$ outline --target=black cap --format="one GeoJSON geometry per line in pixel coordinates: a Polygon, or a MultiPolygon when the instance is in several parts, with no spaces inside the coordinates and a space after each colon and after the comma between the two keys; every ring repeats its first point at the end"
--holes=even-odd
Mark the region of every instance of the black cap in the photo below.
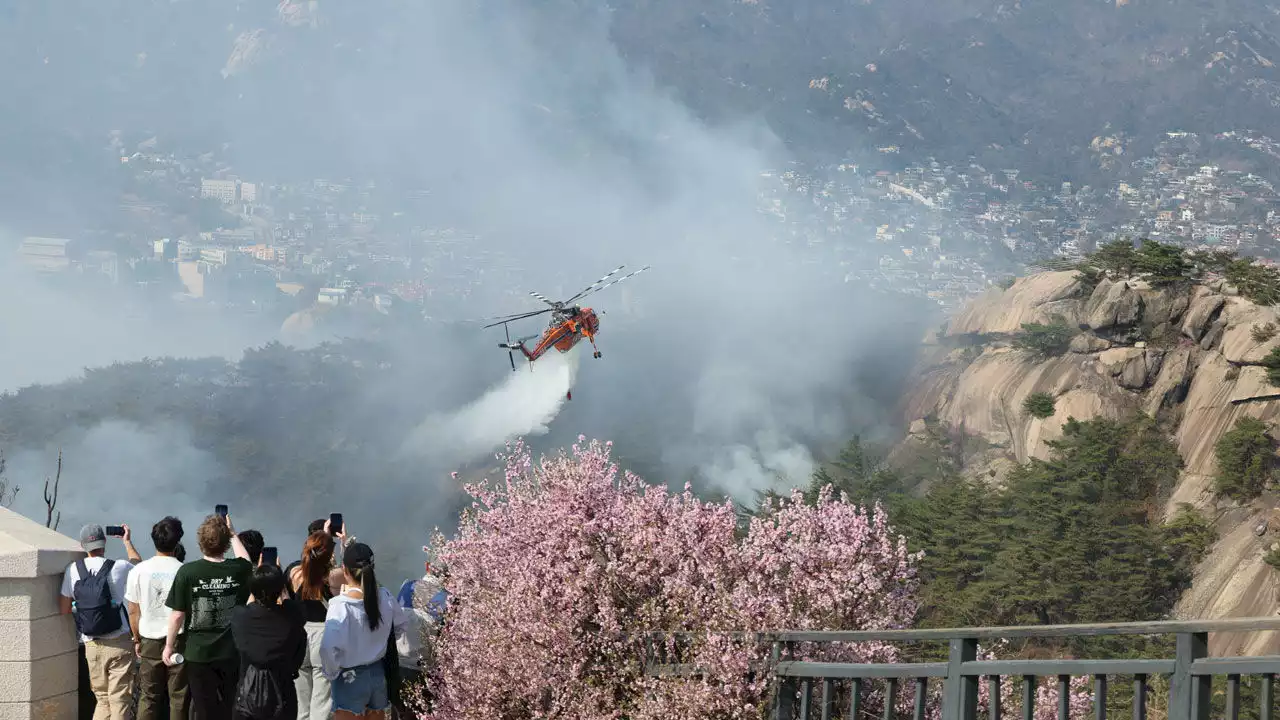
{"type": "Polygon", "coordinates": [[[348,568],[353,570],[373,568],[374,563],[374,555],[372,550],[368,545],[359,542],[355,542],[346,547],[343,552],[343,564],[348,568]]]}

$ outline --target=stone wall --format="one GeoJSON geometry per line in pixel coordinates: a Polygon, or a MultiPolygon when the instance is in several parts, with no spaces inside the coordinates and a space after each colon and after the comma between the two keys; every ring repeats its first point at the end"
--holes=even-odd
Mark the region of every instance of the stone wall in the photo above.
{"type": "Polygon", "coordinates": [[[0,508],[0,677],[0,720],[34,719],[49,720],[72,720],[77,717],[78,642],[71,617],[60,616],[58,599],[63,572],[68,564],[84,554],[78,542],[5,508],[0,508]]]}

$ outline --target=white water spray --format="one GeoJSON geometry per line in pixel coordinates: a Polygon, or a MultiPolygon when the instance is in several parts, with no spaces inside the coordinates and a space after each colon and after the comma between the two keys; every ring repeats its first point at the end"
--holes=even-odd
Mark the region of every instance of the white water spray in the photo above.
{"type": "Polygon", "coordinates": [[[428,455],[450,466],[456,466],[495,450],[508,441],[520,436],[543,434],[564,405],[576,377],[579,361],[579,350],[575,348],[567,353],[549,352],[530,367],[521,367],[475,401],[455,411],[431,415],[415,429],[402,448],[402,452],[417,455],[428,455]]]}

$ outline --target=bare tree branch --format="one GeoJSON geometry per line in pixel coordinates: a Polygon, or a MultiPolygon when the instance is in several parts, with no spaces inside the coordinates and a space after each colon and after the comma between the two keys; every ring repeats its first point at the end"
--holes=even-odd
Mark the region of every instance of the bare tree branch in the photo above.
{"type": "Polygon", "coordinates": [[[56,530],[60,521],[60,511],[55,514],[63,462],[61,449],[58,456],[56,477],[53,480],[52,494],[50,491],[50,479],[46,477],[44,488],[44,497],[47,508],[47,512],[46,527],[56,530]]]}
{"type": "Polygon", "coordinates": [[[2,452],[0,452],[0,507],[10,507],[15,499],[19,489],[16,485],[11,486],[8,480],[4,478],[4,474],[6,466],[6,462],[2,452]]]}

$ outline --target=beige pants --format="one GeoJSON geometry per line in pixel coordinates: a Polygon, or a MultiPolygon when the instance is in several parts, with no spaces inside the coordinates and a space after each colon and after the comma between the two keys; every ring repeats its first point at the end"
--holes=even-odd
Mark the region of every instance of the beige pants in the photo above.
{"type": "Polygon", "coordinates": [[[332,717],[332,694],[331,685],[322,672],[319,652],[325,624],[320,622],[306,622],[305,627],[308,638],[308,650],[295,682],[295,686],[298,699],[298,720],[327,720],[332,717]]]}
{"type": "Polygon", "coordinates": [[[97,702],[93,720],[130,720],[132,713],[132,694],[135,669],[135,659],[132,638],[126,633],[116,638],[86,641],[85,648],[91,687],[97,702]]]}

